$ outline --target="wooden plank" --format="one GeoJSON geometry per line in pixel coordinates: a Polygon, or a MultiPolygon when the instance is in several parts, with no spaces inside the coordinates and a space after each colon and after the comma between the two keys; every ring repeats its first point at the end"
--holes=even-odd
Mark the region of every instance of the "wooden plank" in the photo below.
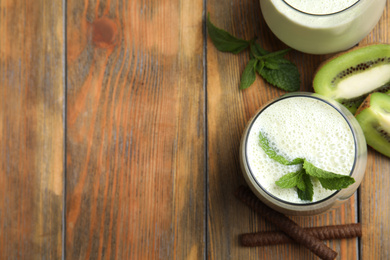
{"type": "Polygon", "coordinates": [[[67,4],[68,65],[67,170],[66,259],[188,259],[201,259],[204,254],[205,219],[204,184],[205,154],[203,68],[202,1],[153,1],[86,1],[70,0],[67,4]]]}
{"type": "MultiPolygon", "coordinates": [[[[239,84],[240,76],[250,55],[246,52],[236,55],[218,52],[208,38],[207,47],[207,96],[208,118],[209,188],[208,201],[209,205],[208,224],[209,247],[207,252],[211,259],[316,259],[316,255],[311,254],[305,247],[294,245],[283,245],[255,248],[246,248],[239,246],[238,235],[242,233],[271,230],[276,229],[236,199],[233,195],[234,190],[241,184],[245,183],[241,173],[239,162],[239,142],[245,126],[248,121],[262,105],[271,99],[285,93],[280,90],[265,83],[259,76],[256,80],[255,84],[245,91],[239,91],[239,84]]],[[[234,1],[230,3],[210,0],[207,4],[207,10],[210,14],[213,23],[237,36],[248,40],[256,36],[261,46],[270,51],[277,51],[287,47],[274,36],[265,24],[260,11],[259,1],[234,1]]],[[[301,217],[291,217],[302,226],[308,227],[348,223],[355,223],[357,218],[357,203],[355,194],[347,203],[338,208],[317,216],[301,217]]],[[[301,91],[312,91],[311,81],[318,65],[331,55],[308,55],[292,50],[286,57],[296,63],[300,71],[302,80],[301,91]]],[[[339,259],[356,259],[358,255],[357,238],[339,241],[328,241],[328,245],[339,253],[339,259]]]]}
{"type": "Polygon", "coordinates": [[[390,200],[390,191],[389,193],[390,182],[389,178],[390,166],[389,158],[379,154],[370,148],[369,151],[368,163],[365,177],[361,186],[360,196],[361,220],[363,227],[363,235],[361,239],[361,253],[362,259],[388,259],[390,255],[390,226],[389,222],[390,214],[389,210],[390,200]]]}
{"type": "MultiPolygon", "coordinates": [[[[368,153],[368,159],[366,173],[361,186],[360,195],[360,202],[361,220],[363,227],[363,236],[361,240],[361,259],[390,259],[390,206],[390,159],[369,148],[368,153]]],[[[390,2],[387,0],[385,10],[378,25],[374,29],[362,42],[362,44],[377,43],[375,42],[386,43],[390,43],[390,2]]]]}
{"type": "Polygon", "coordinates": [[[64,22],[62,1],[48,1],[40,0],[32,1],[0,0],[0,144],[0,259],[60,259],[62,254],[63,169],[64,165],[64,86],[63,82],[64,76],[64,22]]]}

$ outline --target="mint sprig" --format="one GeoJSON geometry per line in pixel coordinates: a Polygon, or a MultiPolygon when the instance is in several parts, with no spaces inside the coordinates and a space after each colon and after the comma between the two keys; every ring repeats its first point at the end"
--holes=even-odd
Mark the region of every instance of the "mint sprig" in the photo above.
{"type": "Polygon", "coordinates": [[[265,50],[257,43],[253,40],[249,41],[235,37],[226,31],[215,26],[210,20],[210,16],[209,13],[206,22],[208,33],[214,45],[219,51],[237,54],[241,52],[249,47],[250,51],[250,59],[241,77],[240,85],[240,89],[245,89],[252,85],[256,78],[256,72],[265,80],[272,85],[287,91],[297,91],[300,87],[300,75],[296,65],[283,57],[290,49],[283,50],[275,52],[269,52],[265,50]]]}
{"type": "Polygon", "coordinates": [[[321,184],[325,189],[334,190],[339,190],[345,188],[346,188],[355,182],[354,178],[350,177],[350,176],[338,174],[324,170],[318,168],[309,162],[305,160],[303,164],[303,168],[309,176],[315,177],[319,180],[321,184]]]}
{"type": "Polygon", "coordinates": [[[302,168],[295,172],[291,172],[286,174],[274,183],[282,188],[296,188],[297,190],[298,197],[302,200],[312,201],[314,193],[313,186],[311,178],[317,178],[323,188],[331,190],[338,190],[346,188],[355,182],[354,178],[350,177],[350,176],[338,174],[321,169],[315,166],[305,159],[297,158],[292,161],[290,161],[280,155],[270,146],[267,138],[260,132],[259,134],[260,140],[259,145],[270,158],[284,165],[294,165],[301,164],[302,168]]]}
{"type": "Polygon", "coordinates": [[[301,158],[297,158],[292,161],[290,161],[285,158],[281,155],[277,154],[277,153],[269,144],[269,142],[267,138],[260,132],[259,134],[260,140],[260,145],[261,147],[268,156],[281,164],[286,165],[291,165],[302,164],[304,161],[305,160],[301,158]]]}
{"type": "Polygon", "coordinates": [[[211,23],[209,15],[206,21],[207,26],[209,35],[216,48],[220,51],[225,52],[230,52],[236,54],[240,53],[242,51],[248,47],[249,47],[249,42],[242,39],[237,38],[233,36],[229,33],[217,27],[211,23]]]}

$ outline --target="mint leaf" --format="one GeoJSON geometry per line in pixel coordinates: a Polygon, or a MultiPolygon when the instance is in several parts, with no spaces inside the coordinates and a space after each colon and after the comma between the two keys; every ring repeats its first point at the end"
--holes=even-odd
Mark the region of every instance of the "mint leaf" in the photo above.
{"type": "Polygon", "coordinates": [[[258,57],[266,55],[270,53],[271,52],[269,52],[264,49],[257,43],[253,41],[252,42],[252,43],[250,47],[251,53],[256,57],[258,57]]]}
{"type": "Polygon", "coordinates": [[[352,184],[356,182],[355,181],[352,177],[348,176],[345,176],[348,178],[336,178],[332,179],[318,178],[318,179],[320,182],[322,187],[326,189],[333,190],[340,190],[344,188],[346,188],[352,184]]]}
{"type": "Polygon", "coordinates": [[[260,58],[265,60],[268,59],[273,59],[277,60],[281,59],[286,60],[282,57],[288,52],[292,49],[285,49],[283,50],[282,50],[266,54],[260,57],[260,58]]]}
{"type": "Polygon", "coordinates": [[[280,88],[286,91],[298,91],[300,88],[300,76],[299,72],[297,68],[294,64],[290,63],[279,63],[277,70],[273,67],[271,68],[266,66],[262,69],[257,66],[257,71],[266,81],[272,85],[280,88]]]}
{"type": "Polygon", "coordinates": [[[305,169],[301,169],[302,173],[303,172],[299,177],[298,182],[297,180],[297,184],[296,186],[299,190],[304,191],[306,190],[306,184],[304,178],[305,175],[307,175],[305,171],[303,170],[305,169]]]}
{"type": "Polygon", "coordinates": [[[237,38],[233,36],[229,33],[228,32],[217,27],[213,24],[211,23],[210,19],[210,15],[208,15],[206,22],[208,30],[208,33],[213,43],[218,50],[224,52],[230,52],[235,54],[239,53],[248,47],[249,47],[249,42],[245,40],[237,38]]]}
{"type": "MultiPolygon", "coordinates": [[[[264,63],[266,68],[273,70],[276,69],[280,69],[280,66],[278,62],[275,62],[275,60],[266,60],[264,63]]],[[[261,71],[259,68],[259,71],[258,69],[260,75],[261,71]]]]}
{"type": "Polygon", "coordinates": [[[301,158],[297,158],[292,161],[291,162],[282,156],[277,154],[274,150],[270,147],[268,139],[260,132],[259,134],[260,138],[260,146],[269,157],[284,165],[291,165],[302,164],[304,161],[305,160],[301,158]]]}
{"type": "Polygon", "coordinates": [[[255,69],[255,70],[259,71],[263,71],[262,70],[265,66],[265,62],[261,60],[258,62],[260,63],[255,69]]]}
{"type": "Polygon", "coordinates": [[[291,172],[287,174],[286,174],[280,178],[274,183],[278,186],[282,188],[292,188],[298,186],[304,189],[305,189],[305,186],[302,179],[303,174],[305,174],[304,170],[302,169],[300,170],[295,172],[291,172]],[[303,187],[302,185],[303,182],[303,187]]]}
{"type": "Polygon", "coordinates": [[[282,57],[291,49],[283,50],[271,53],[263,49],[258,43],[252,42],[250,48],[252,56],[260,60],[264,60],[264,67],[262,64],[258,63],[256,71],[262,76],[264,80],[265,80],[272,85],[280,88],[287,91],[298,91],[300,88],[300,75],[297,67],[292,63],[288,60],[282,57]]]}
{"type": "Polygon", "coordinates": [[[275,52],[272,53],[264,49],[257,43],[252,41],[251,44],[250,48],[251,52],[251,55],[260,59],[266,60],[269,62],[277,63],[281,64],[286,63],[291,63],[290,61],[282,57],[288,52],[292,49],[287,49],[275,52]]]}
{"type": "Polygon", "coordinates": [[[314,192],[313,187],[310,176],[306,173],[302,175],[302,182],[305,187],[306,188],[302,189],[301,188],[297,186],[297,189],[298,197],[302,200],[312,201],[313,199],[314,192]]]}
{"type": "Polygon", "coordinates": [[[303,167],[307,173],[311,176],[318,178],[321,184],[325,189],[334,190],[339,190],[345,188],[356,182],[355,181],[352,177],[346,175],[342,175],[327,171],[316,167],[308,161],[304,160],[303,167]]]}
{"type": "Polygon", "coordinates": [[[250,59],[248,63],[243,72],[241,77],[240,88],[241,89],[245,89],[251,86],[254,82],[256,78],[256,71],[255,71],[258,60],[256,59],[250,59]]]}

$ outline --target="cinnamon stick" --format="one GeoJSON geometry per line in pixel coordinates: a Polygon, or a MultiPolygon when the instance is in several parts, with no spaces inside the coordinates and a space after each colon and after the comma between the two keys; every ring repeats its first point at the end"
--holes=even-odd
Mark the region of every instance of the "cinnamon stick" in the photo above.
{"type": "Polygon", "coordinates": [[[337,253],[324,244],[321,240],[313,236],[308,233],[296,223],[282,214],[272,209],[261,202],[252,192],[248,187],[242,186],[235,192],[235,196],[254,210],[259,213],[267,220],[272,223],[285,233],[292,238],[297,242],[301,244],[307,248],[315,254],[322,259],[327,260],[331,260],[336,259],[337,253]]]}
{"type": "MultiPolygon", "coordinates": [[[[305,232],[322,240],[338,239],[360,237],[362,236],[362,228],[360,223],[353,224],[337,225],[318,227],[308,228],[304,228],[305,232]]],[[[241,244],[244,246],[250,247],[272,245],[282,244],[289,243],[294,243],[295,241],[282,232],[276,231],[274,232],[264,232],[250,233],[242,234],[240,237],[241,244]]]]}

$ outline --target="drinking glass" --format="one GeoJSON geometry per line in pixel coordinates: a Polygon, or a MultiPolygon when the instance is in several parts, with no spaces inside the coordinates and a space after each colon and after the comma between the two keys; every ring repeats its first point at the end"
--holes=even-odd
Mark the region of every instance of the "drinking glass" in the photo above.
{"type": "MultiPolygon", "coordinates": [[[[295,92],[284,95],[271,101],[262,107],[252,118],[248,123],[241,140],[240,151],[240,160],[241,166],[246,182],[259,199],[269,206],[278,211],[288,215],[311,215],[320,213],[337,206],[346,201],[358,188],[363,178],[365,172],[367,159],[367,147],[363,131],[354,117],[344,106],[335,101],[315,93],[299,92],[295,92]],[[349,175],[355,179],[355,183],[344,189],[336,191],[329,196],[321,200],[315,202],[301,203],[293,203],[279,198],[267,191],[255,177],[248,160],[247,151],[248,138],[252,127],[257,118],[261,117],[263,111],[272,107],[273,104],[287,98],[295,98],[302,97],[316,99],[325,103],[334,109],[344,118],[348,125],[352,134],[354,142],[354,147],[355,151],[349,151],[354,153],[354,161],[349,175]]],[[[284,132],[284,129],[279,130],[284,132]]]]}

